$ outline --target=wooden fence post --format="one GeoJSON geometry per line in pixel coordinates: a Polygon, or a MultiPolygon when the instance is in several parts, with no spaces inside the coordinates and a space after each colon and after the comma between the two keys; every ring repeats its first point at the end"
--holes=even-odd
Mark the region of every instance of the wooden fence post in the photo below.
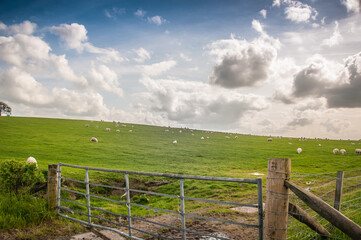
{"type": "Polygon", "coordinates": [[[335,193],[334,208],[339,211],[340,211],[341,208],[342,192],[343,185],[344,173],[343,171],[338,171],[337,173],[336,188],[335,193]]]}
{"type": "Polygon", "coordinates": [[[48,208],[54,210],[56,209],[57,203],[57,195],[58,175],[58,165],[56,164],[49,164],[48,167],[48,175],[47,194],[48,208]]]}
{"type": "Polygon", "coordinates": [[[284,181],[289,179],[291,170],[291,159],[287,158],[277,158],[273,159],[268,159],[268,167],[266,191],[265,217],[264,226],[264,240],[275,239],[287,239],[288,210],[289,204],[289,189],[284,186],[284,181]]]}

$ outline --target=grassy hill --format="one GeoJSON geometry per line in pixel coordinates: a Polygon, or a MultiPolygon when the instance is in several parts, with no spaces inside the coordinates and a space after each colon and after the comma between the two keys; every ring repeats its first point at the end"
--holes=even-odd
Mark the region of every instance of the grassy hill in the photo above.
{"type": "Polygon", "coordinates": [[[330,140],[309,139],[301,142],[298,138],[281,138],[273,137],[273,141],[267,142],[268,136],[255,136],[214,132],[212,133],[201,131],[172,128],[121,123],[117,129],[114,122],[101,122],[93,121],[13,117],[0,117],[0,161],[6,159],[25,159],[30,156],[36,157],[40,168],[47,168],[47,164],[66,163],[86,166],[139,171],[160,172],[233,177],[244,177],[253,172],[266,172],[268,158],[288,157],[292,159],[292,171],[307,173],[315,173],[360,168],[361,156],[355,155],[355,148],[361,148],[360,141],[330,140]],[[348,151],[345,156],[331,154],[334,148],[343,148],[348,151]],[[95,137],[100,141],[97,143],[90,142],[91,137],[95,137]],[[296,150],[300,146],[303,150],[302,154],[298,155],[296,150]],[[105,128],[111,128],[110,132],[106,132],[105,128]],[[177,140],[177,144],[173,144],[173,140],[177,140]],[[86,123],[90,127],[85,127],[86,123]],[[127,126],[122,128],[122,124],[127,126]],[[352,141],[356,145],[351,145],[352,141]],[[120,130],[119,134],[116,129],[120,130]]]}

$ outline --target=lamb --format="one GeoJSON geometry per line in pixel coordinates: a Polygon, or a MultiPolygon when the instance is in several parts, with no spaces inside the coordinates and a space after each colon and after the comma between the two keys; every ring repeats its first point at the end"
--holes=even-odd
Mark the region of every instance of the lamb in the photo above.
{"type": "Polygon", "coordinates": [[[343,156],[346,152],[346,150],[345,149],[341,149],[340,152],[343,156]]]}
{"type": "Polygon", "coordinates": [[[356,154],[361,154],[361,149],[355,149],[356,154]]]}
{"type": "Polygon", "coordinates": [[[90,141],[93,142],[98,142],[98,139],[94,137],[92,137],[90,141]]]}
{"type": "Polygon", "coordinates": [[[334,149],[333,150],[333,154],[337,154],[339,151],[339,150],[340,149],[336,148],[334,149]]]}
{"type": "Polygon", "coordinates": [[[36,166],[37,167],[38,167],[37,162],[35,158],[30,156],[30,158],[29,156],[26,162],[28,164],[34,164],[35,162],[36,166]]]}
{"type": "Polygon", "coordinates": [[[106,131],[110,132],[110,128],[106,128],[106,131]]]}
{"type": "Polygon", "coordinates": [[[299,155],[302,151],[302,148],[297,148],[297,152],[299,155]]]}

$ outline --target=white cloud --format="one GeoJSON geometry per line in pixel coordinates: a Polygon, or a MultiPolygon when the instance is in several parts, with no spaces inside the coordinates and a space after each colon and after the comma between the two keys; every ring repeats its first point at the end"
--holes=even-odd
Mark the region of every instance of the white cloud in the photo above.
{"type": "Polygon", "coordinates": [[[317,10],[306,4],[304,4],[298,1],[287,1],[288,5],[285,9],[286,19],[288,19],[294,22],[298,23],[305,22],[309,22],[310,19],[315,20],[318,14],[317,10]]]}
{"type": "Polygon", "coordinates": [[[270,68],[277,55],[277,50],[280,46],[279,41],[267,35],[259,21],[253,20],[252,23],[252,27],[262,36],[250,42],[233,38],[215,41],[208,46],[210,49],[210,54],[217,56],[218,60],[217,64],[214,66],[212,74],[209,78],[211,84],[219,85],[226,88],[234,88],[255,86],[267,80],[270,74],[270,68]]]}
{"type": "Polygon", "coordinates": [[[66,44],[69,49],[74,49],[81,54],[84,50],[91,53],[98,54],[103,55],[97,59],[107,62],[112,61],[121,61],[126,60],[121,57],[119,52],[111,48],[100,48],[95,46],[88,42],[87,34],[87,30],[84,26],[77,23],[72,23],[71,25],[67,24],[62,24],[58,26],[54,26],[50,27],[50,32],[54,34],[59,36],[66,44]]]}
{"type": "Polygon", "coordinates": [[[266,19],[267,15],[267,10],[263,9],[259,12],[263,18],[266,19]]]}
{"type": "Polygon", "coordinates": [[[140,17],[144,17],[146,15],[146,11],[139,9],[135,12],[134,11],[134,15],[140,17]]]}
{"type": "Polygon", "coordinates": [[[272,6],[272,7],[277,6],[275,7],[280,7],[281,3],[280,0],[274,0],[272,6]]]}
{"type": "Polygon", "coordinates": [[[92,67],[89,74],[89,80],[90,84],[91,84],[98,88],[101,88],[109,92],[111,92],[121,97],[123,96],[123,90],[119,87],[119,83],[117,74],[105,65],[101,65],[96,67],[94,66],[92,67]]]}
{"type": "Polygon", "coordinates": [[[321,123],[321,126],[325,127],[328,132],[332,132],[338,134],[345,131],[346,129],[350,127],[351,124],[350,121],[343,119],[345,120],[335,119],[327,119],[327,120],[321,123]]]}
{"type": "Polygon", "coordinates": [[[361,9],[361,4],[360,0],[341,0],[341,3],[346,7],[347,11],[347,12],[351,12],[360,13],[361,9]]]}
{"type": "Polygon", "coordinates": [[[125,9],[123,8],[118,8],[114,7],[111,9],[105,9],[104,12],[105,16],[112,19],[117,19],[118,16],[125,14],[125,9]]]}
{"type": "Polygon", "coordinates": [[[143,48],[140,48],[135,50],[134,49],[135,53],[139,56],[133,59],[135,60],[135,61],[139,63],[143,63],[145,61],[150,59],[151,58],[150,54],[147,50],[143,48]]]}
{"type": "Polygon", "coordinates": [[[331,37],[323,40],[321,46],[326,46],[331,47],[339,44],[342,40],[343,39],[341,34],[340,33],[339,29],[339,25],[337,21],[335,21],[335,26],[334,31],[331,37]]]}
{"type": "Polygon", "coordinates": [[[8,26],[1,22],[0,23],[0,30],[4,31],[10,34],[22,34],[29,35],[33,34],[37,26],[36,24],[27,20],[19,24],[15,24],[8,26]]]}
{"type": "Polygon", "coordinates": [[[145,65],[141,67],[142,72],[147,76],[157,76],[162,74],[167,71],[173,67],[177,64],[177,62],[173,60],[167,60],[169,61],[164,61],[157,63],[156,63],[149,65],[145,65]]]}
{"type": "Polygon", "coordinates": [[[180,53],[179,55],[181,58],[182,59],[187,62],[193,61],[192,60],[192,59],[183,53],[180,53]]]}
{"type": "Polygon", "coordinates": [[[202,123],[203,127],[222,124],[226,124],[228,128],[237,126],[240,120],[245,113],[256,111],[260,111],[269,107],[268,103],[264,97],[251,94],[241,94],[235,91],[226,89],[220,90],[204,83],[178,80],[156,80],[149,78],[144,78],[140,80],[150,92],[144,94],[150,105],[150,109],[165,115],[169,120],[185,124],[191,124],[202,123]]]}
{"type": "Polygon", "coordinates": [[[154,17],[149,17],[147,18],[148,22],[156,25],[159,26],[167,22],[167,20],[160,16],[152,16],[154,17]]]}

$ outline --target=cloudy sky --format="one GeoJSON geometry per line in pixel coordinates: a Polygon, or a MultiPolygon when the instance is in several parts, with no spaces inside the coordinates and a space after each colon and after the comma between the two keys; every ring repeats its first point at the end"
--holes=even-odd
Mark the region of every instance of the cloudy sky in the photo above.
{"type": "Polygon", "coordinates": [[[355,0],[196,0],[182,0],[46,1],[30,1],[2,0],[0,8],[0,100],[8,103],[13,109],[13,116],[30,116],[60,118],[104,120],[235,132],[248,134],[361,139],[361,0],[355,0]]]}

